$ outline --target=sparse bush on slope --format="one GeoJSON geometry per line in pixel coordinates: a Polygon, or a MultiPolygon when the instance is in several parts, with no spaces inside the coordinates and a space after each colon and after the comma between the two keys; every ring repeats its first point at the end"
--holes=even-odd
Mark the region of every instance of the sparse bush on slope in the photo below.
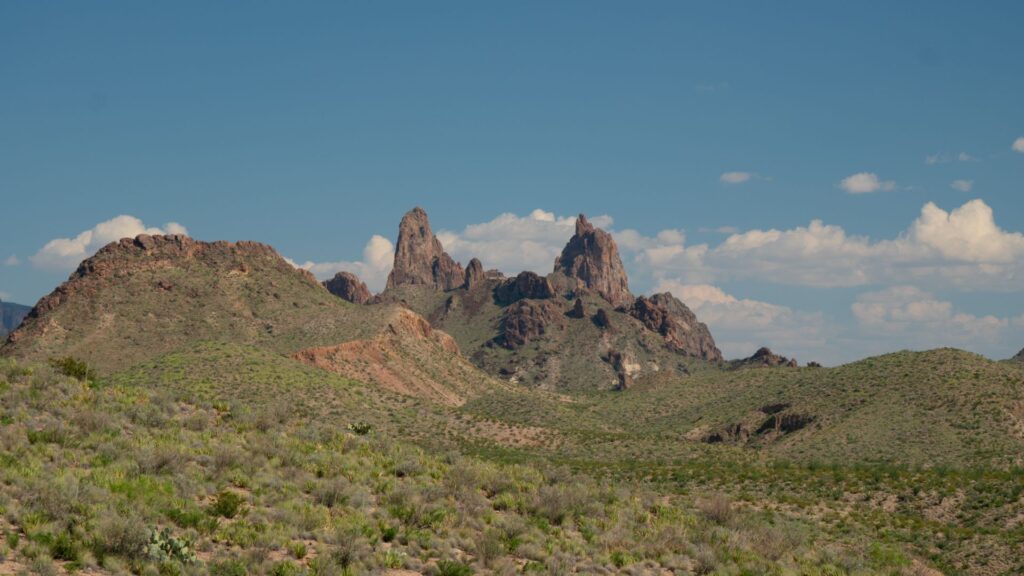
{"type": "MultiPolygon", "coordinates": [[[[702,567],[726,573],[827,573],[828,566],[860,566],[855,557],[822,558],[811,541],[773,532],[754,516],[722,526],[692,511],[682,502],[556,470],[489,463],[455,454],[441,458],[373,432],[360,436],[345,429],[345,422],[290,417],[282,425],[265,428],[231,415],[245,406],[226,411],[212,405],[170,399],[155,389],[115,384],[95,389],[44,366],[22,366],[0,359],[0,508],[3,512],[7,560],[31,572],[52,571],[58,559],[64,569],[89,568],[99,573],[224,574],[362,574],[403,567],[429,574],[481,574],[539,570],[546,573],[626,571],[639,574],[665,570],[687,573],[702,567]],[[88,414],[104,415],[105,426],[83,425],[88,414]],[[202,427],[185,425],[201,412],[209,421],[202,427]],[[170,448],[174,456],[147,456],[170,448]]],[[[857,573],[888,572],[881,564],[857,573]]]]}

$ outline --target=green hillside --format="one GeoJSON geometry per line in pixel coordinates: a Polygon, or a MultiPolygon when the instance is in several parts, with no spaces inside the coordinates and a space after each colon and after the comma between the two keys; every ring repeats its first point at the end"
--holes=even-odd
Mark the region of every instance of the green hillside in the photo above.
{"type": "MultiPolygon", "coordinates": [[[[279,574],[359,574],[406,568],[431,574],[617,572],[884,574],[913,566],[909,558],[891,547],[874,542],[823,543],[804,523],[765,519],[760,513],[739,511],[724,497],[663,496],[627,485],[597,482],[562,469],[496,464],[456,455],[437,457],[348,418],[344,408],[317,410],[315,418],[294,388],[313,375],[290,374],[267,357],[213,344],[186,355],[165,358],[159,382],[148,381],[156,365],[115,381],[81,381],[53,373],[49,368],[0,360],[0,414],[4,452],[0,462],[0,503],[3,513],[0,573],[279,574]],[[215,386],[191,370],[193,360],[214,360],[241,352],[248,357],[233,366],[239,378],[215,386]],[[263,401],[277,392],[264,386],[274,380],[291,392],[283,404],[263,401]],[[236,388],[251,377],[259,381],[259,388],[236,388]],[[219,400],[226,386],[237,389],[226,403],[219,400]],[[180,393],[186,389],[201,392],[191,399],[180,393]],[[171,375],[176,363],[182,379],[171,375]]],[[[300,390],[343,405],[369,390],[357,384],[330,379],[300,390]]]]}

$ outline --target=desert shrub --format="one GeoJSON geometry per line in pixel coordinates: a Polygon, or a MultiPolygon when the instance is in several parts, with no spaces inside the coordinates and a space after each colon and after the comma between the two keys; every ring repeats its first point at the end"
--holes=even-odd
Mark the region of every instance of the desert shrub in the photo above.
{"type": "Polygon", "coordinates": [[[87,363],[83,361],[70,356],[59,358],[54,358],[50,360],[50,364],[55,370],[64,375],[80,381],[95,381],[97,377],[95,370],[89,367],[87,363]]]}
{"type": "Polygon", "coordinates": [[[361,422],[356,422],[348,424],[348,429],[354,433],[361,436],[369,434],[372,430],[372,425],[368,423],[359,421],[361,422]]]}
{"type": "Polygon", "coordinates": [[[728,525],[733,519],[735,512],[731,501],[726,495],[719,493],[715,493],[708,497],[697,500],[697,507],[700,513],[708,520],[720,525],[728,525]]]}
{"type": "Polygon", "coordinates": [[[81,556],[81,546],[68,532],[61,532],[51,539],[49,546],[51,555],[54,559],[71,562],[78,562],[81,556]]]}
{"type": "Polygon", "coordinates": [[[223,490],[217,495],[212,503],[208,506],[208,511],[211,515],[231,519],[238,515],[242,508],[245,502],[244,498],[236,493],[229,490],[223,490]]]}
{"type": "Polygon", "coordinates": [[[504,534],[499,530],[495,528],[489,528],[479,535],[475,543],[475,548],[476,556],[484,566],[488,567],[506,552],[506,548],[504,534]]]}
{"type": "Polygon", "coordinates": [[[343,476],[339,476],[332,478],[319,480],[316,485],[313,492],[314,500],[318,503],[329,508],[345,504],[348,499],[348,493],[351,486],[350,482],[343,476]]]}
{"type": "Polygon", "coordinates": [[[292,557],[297,559],[301,559],[305,557],[308,552],[307,547],[305,543],[300,541],[295,541],[288,544],[288,550],[292,557]]]}
{"type": "Polygon", "coordinates": [[[122,556],[129,559],[135,559],[143,556],[150,541],[149,532],[143,522],[132,514],[112,511],[105,511],[100,516],[94,532],[93,552],[99,559],[109,554],[122,556]]]}
{"type": "Polygon", "coordinates": [[[452,560],[443,560],[437,563],[437,572],[438,576],[472,576],[474,573],[473,569],[468,565],[452,560]]]}
{"type": "Polygon", "coordinates": [[[248,571],[244,562],[237,560],[225,560],[223,561],[215,562],[209,565],[208,570],[210,576],[247,576],[248,571]]]}
{"type": "Polygon", "coordinates": [[[302,573],[302,569],[293,562],[285,560],[274,564],[269,572],[270,576],[298,576],[302,573]]]}

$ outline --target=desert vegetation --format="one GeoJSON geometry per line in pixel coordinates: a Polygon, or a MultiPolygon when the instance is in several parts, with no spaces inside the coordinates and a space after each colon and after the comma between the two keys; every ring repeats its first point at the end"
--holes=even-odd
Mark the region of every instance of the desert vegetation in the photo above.
{"type": "Polygon", "coordinates": [[[453,452],[435,455],[355,422],[285,413],[259,402],[186,401],[160,388],[99,380],[77,371],[70,376],[51,366],[0,360],[0,444],[0,509],[3,513],[2,568],[12,573],[267,574],[359,574],[406,568],[429,574],[593,573],[846,574],[910,573],[916,564],[896,548],[869,543],[864,548],[825,541],[805,524],[749,510],[717,492],[689,496],[659,493],[639,483],[597,479],[564,468],[495,463],[453,452]]]}

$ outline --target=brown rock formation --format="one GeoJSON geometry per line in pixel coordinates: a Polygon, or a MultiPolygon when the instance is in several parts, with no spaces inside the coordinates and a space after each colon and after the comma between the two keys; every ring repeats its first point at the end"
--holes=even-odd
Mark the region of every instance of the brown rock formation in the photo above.
{"type": "Polygon", "coordinates": [[[465,273],[461,265],[453,260],[443,249],[442,245],[432,232],[426,212],[421,208],[417,207],[404,215],[400,225],[393,269],[388,278],[387,285],[388,289],[407,284],[433,286],[442,290],[449,290],[462,286],[465,282],[465,273]]]}
{"type": "Polygon", "coordinates": [[[627,306],[633,299],[628,287],[628,280],[616,245],[610,234],[595,227],[581,214],[576,223],[576,231],[556,260],[554,271],[575,280],[578,284],[594,290],[615,306],[627,306]]]}
{"type": "Polygon", "coordinates": [[[722,357],[706,325],[700,322],[688,307],[669,293],[661,293],[648,298],[642,296],[637,298],[629,310],[629,314],[643,323],[645,327],[662,335],[668,347],[677,352],[711,361],[720,361],[722,357]]]}
{"type": "Polygon", "coordinates": [[[572,309],[566,314],[570,317],[573,318],[581,319],[586,317],[586,311],[582,299],[577,298],[572,309]]]}
{"type": "Polygon", "coordinates": [[[762,366],[767,367],[783,366],[788,367],[798,367],[797,359],[790,359],[780,355],[776,354],[766,347],[761,347],[752,356],[735,362],[738,367],[758,367],[762,366]]]}
{"type": "Polygon", "coordinates": [[[615,371],[618,378],[618,383],[617,388],[620,390],[626,390],[632,386],[634,376],[640,372],[640,366],[634,356],[629,352],[621,352],[613,349],[608,352],[605,359],[610,363],[615,371]]]}
{"type": "Polygon", "coordinates": [[[529,271],[524,271],[513,278],[507,279],[494,289],[495,301],[500,305],[508,305],[523,299],[545,299],[550,298],[554,295],[554,291],[548,279],[529,271]]]}
{"type": "Polygon", "coordinates": [[[332,278],[323,283],[329,292],[347,301],[358,304],[365,304],[371,300],[372,296],[366,285],[355,274],[345,271],[338,273],[332,278]]]}
{"type": "Polygon", "coordinates": [[[461,356],[457,344],[448,334],[432,328],[425,319],[409,310],[399,309],[393,315],[385,329],[374,337],[335,345],[307,348],[292,354],[293,358],[322,369],[352,378],[375,383],[388,390],[453,406],[461,405],[474,392],[458,383],[479,380],[479,373],[461,356]]]}
{"type": "Polygon", "coordinates": [[[466,267],[463,286],[465,289],[470,290],[486,282],[485,272],[479,259],[473,258],[466,267]]]}
{"type": "Polygon", "coordinates": [[[509,349],[516,349],[556,328],[564,327],[564,318],[561,308],[554,302],[550,300],[536,300],[524,299],[517,302],[507,308],[502,319],[499,343],[509,349]]]}
{"type": "Polygon", "coordinates": [[[602,329],[607,329],[611,328],[611,321],[609,316],[604,309],[598,309],[594,315],[592,320],[596,326],[602,329]]]}

